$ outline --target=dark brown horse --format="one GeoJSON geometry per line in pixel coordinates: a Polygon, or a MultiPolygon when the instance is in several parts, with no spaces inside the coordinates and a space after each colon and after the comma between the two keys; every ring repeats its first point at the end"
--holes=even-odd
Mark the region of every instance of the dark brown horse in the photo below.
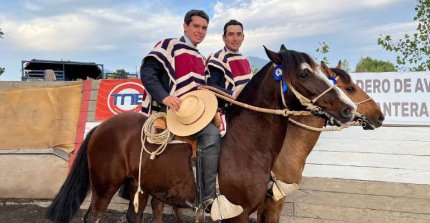
{"type": "MultiPolygon", "coordinates": [[[[306,159],[316,143],[320,135],[320,132],[313,131],[294,125],[289,125],[283,147],[275,163],[274,170],[278,179],[291,183],[300,183],[306,159]]],[[[357,112],[354,119],[359,119],[362,126],[365,130],[377,128],[381,126],[384,119],[383,115],[379,108],[372,98],[368,95],[354,83],[349,74],[341,68],[340,61],[336,68],[328,68],[323,62],[320,67],[327,77],[337,81],[337,85],[357,106],[357,112]]],[[[285,199],[276,202],[269,198],[267,198],[258,213],[258,222],[278,222],[285,199]]],[[[318,128],[322,128],[326,120],[313,116],[297,116],[291,118],[307,125],[318,128]]],[[[153,199],[151,203],[153,208],[154,217],[157,223],[161,223],[161,217],[164,204],[153,199]]],[[[175,208],[175,216],[178,216],[178,221],[182,222],[182,218],[175,208]]]]}
{"type": "MultiPolygon", "coordinates": [[[[293,183],[300,184],[306,160],[307,157],[315,145],[319,137],[321,132],[313,131],[294,125],[289,125],[287,131],[283,147],[274,165],[273,170],[278,180],[288,183],[293,183]]],[[[383,114],[375,102],[361,89],[354,83],[348,73],[341,69],[340,61],[337,67],[330,69],[324,64],[321,66],[327,76],[331,78],[337,78],[337,86],[342,89],[351,100],[357,104],[357,112],[360,114],[354,118],[363,120],[361,122],[364,129],[372,129],[380,127],[384,118],[383,114]]],[[[285,202],[285,198],[276,202],[272,199],[266,198],[263,205],[258,212],[258,218],[257,222],[263,223],[274,223],[279,222],[281,211],[285,202]]],[[[320,128],[324,126],[325,120],[314,116],[297,116],[292,118],[300,123],[304,123],[310,126],[320,128]]]]}
{"type": "MultiPolygon", "coordinates": [[[[46,217],[55,222],[69,222],[78,209],[90,188],[92,193],[90,207],[85,216],[85,222],[97,222],[106,210],[111,199],[122,184],[135,185],[131,188],[136,191],[138,179],[139,157],[141,146],[141,128],[147,118],[139,113],[122,113],[102,123],[88,134],[78,153],[76,160],[68,177],[47,212],[46,217]]],[[[284,141],[288,123],[288,119],[282,116],[257,112],[233,105],[228,112],[229,122],[229,131],[223,139],[220,154],[219,182],[220,192],[233,203],[241,205],[244,209],[243,213],[237,217],[225,220],[225,222],[247,222],[249,215],[258,209],[265,197],[270,172],[284,141]]],[[[350,121],[353,117],[355,106],[344,94],[332,86],[313,61],[307,54],[290,50],[286,50],[276,53],[266,49],[266,53],[272,62],[268,64],[254,77],[243,90],[238,100],[251,105],[272,109],[283,109],[283,96],[288,107],[293,110],[305,110],[290,89],[283,95],[280,82],[274,79],[272,74],[273,64],[282,65],[282,79],[290,88],[294,87],[299,93],[308,98],[321,97],[313,103],[326,111],[318,114],[328,115],[343,123],[350,121]]],[[[190,160],[191,154],[190,146],[183,144],[171,144],[164,152],[154,160],[150,160],[150,156],[144,152],[141,167],[141,185],[144,192],[140,197],[140,206],[144,208],[148,194],[165,203],[178,207],[190,207],[194,203],[196,191],[190,160]]],[[[155,150],[157,145],[146,143],[146,149],[155,150]]],[[[131,221],[139,221],[140,215],[135,218],[127,218],[131,221]]]]}

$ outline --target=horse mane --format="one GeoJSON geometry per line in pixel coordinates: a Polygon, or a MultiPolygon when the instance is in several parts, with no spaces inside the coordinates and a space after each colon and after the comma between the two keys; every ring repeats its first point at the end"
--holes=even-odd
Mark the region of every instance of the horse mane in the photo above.
{"type": "Polygon", "coordinates": [[[345,70],[337,68],[331,68],[332,71],[340,78],[346,83],[350,83],[352,81],[351,77],[345,70]]]}

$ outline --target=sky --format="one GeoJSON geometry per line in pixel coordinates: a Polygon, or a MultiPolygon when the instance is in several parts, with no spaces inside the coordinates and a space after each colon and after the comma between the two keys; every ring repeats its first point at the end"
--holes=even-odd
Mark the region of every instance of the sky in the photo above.
{"type": "Polygon", "coordinates": [[[201,0],[178,1],[166,0],[0,0],[0,28],[5,34],[0,41],[0,66],[6,69],[4,74],[0,76],[0,81],[21,81],[21,61],[35,59],[92,62],[104,65],[105,70],[114,71],[121,68],[133,74],[139,69],[142,59],[158,41],[165,38],[180,37],[183,32],[183,17],[189,9],[201,9],[206,11],[211,19],[205,40],[198,47],[200,52],[206,56],[223,47],[222,37],[223,27],[228,20],[235,19],[243,23],[245,36],[241,51],[243,55],[267,59],[262,46],[278,51],[281,44],[285,44],[287,48],[305,52],[318,60],[324,56],[314,51],[319,47],[321,42],[326,42],[330,47],[330,51],[326,55],[331,66],[335,66],[339,60],[347,60],[353,70],[360,58],[367,56],[395,63],[395,53],[384,51],[377,43],[377,38],[381,35],[390,35],[397,39],[417,29],[414,20],[416,0],[221,0],[217,1],[201,0]]]}

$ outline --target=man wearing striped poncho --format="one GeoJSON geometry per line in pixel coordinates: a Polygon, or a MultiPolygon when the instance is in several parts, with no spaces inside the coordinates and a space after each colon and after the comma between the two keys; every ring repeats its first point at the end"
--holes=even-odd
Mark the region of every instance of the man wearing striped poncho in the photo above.
{"type": "MultiPolygon", "coordinates": [[[[206,69],[207,77],[207,84],[225,92],[226,93],[232,95],[235,99],[241,90],[249,81],[252,77],[252,72],[248,59],[238,52],[244,39],[243,26],[241,23],[236,20],[229,20],[224,26],[224,32],[222,37],[225,45],[222,49],[210,55],[207,61],[206,69]]],[[[222,136],[226,133],[225,117],[221,112],[216,115],[219,115],[222,122],[219,128],[222,136]]],[[[219,101],[219,109],[222,110],[229,105],[223,101],[219,101]]]]}
{"type": "MultiPolygon", "coordinates": [[[[203,10],[191,10],[185,15],[183,27],[184,29],[184,35],[178,39],[171,38],[158,42],[151,52],[143,59],[141,69],[141,80],[146,90],[149,94],[145,96],[142,110],[149,113],[151,109],[162,111],[166,111],[167,107],[175,112],[179,112],[181,104],[181,96],[189,92],[197,90],[198,85],[206,85],[205,68],[205,61],[203,57],[197,49],[197,45],[201,43],[204,39],[207,31],[209,20],[208,16],[203,10]]],[[[198,161],[201,165],[203,188],[203,203],[208,212],[213,203],[220,196],[216,196],[216,178],[218,171],[218,163],[221,140],[220,133],[217,127],[211,122],[201,130],[190,136],[196,139],[198,152],[198,161]]],[[[223,216],[224,219],[237,216],[241,212],[223,216]]],[[[240,206],[232,204],[227,201],[227,204],[232,207],[237,207],[243,210],[240,206]]]]}

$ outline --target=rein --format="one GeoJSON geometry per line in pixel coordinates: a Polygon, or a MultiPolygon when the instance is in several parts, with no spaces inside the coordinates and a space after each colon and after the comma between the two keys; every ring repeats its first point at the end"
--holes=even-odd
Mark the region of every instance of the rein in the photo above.
{"type": "MultiPolygon", "coordinates": [[[[263,108],[247,104],[236,100],[230,95],[216,88],[209,86],[204,86],[202,85],[197,88],[200,89],[206,89],[212,91],[217,97],[236,105],[254,111],[270,114],[281,115],[285,117],[292,115],[312,115],[312,112],[308,111],[291,111],[287,108],[283,109],[273,109],[263,108]]],[[[359,125],[355,122],[351,122],[350,124],[346,124],[339,127],[335,126],[320,128],[310,126],[296,121],[291,119],[287,119],[292,123],[303,128],[314,131],[339,131],[345,128],[349,127],[353,125],[359,125]]],[[[329,91],[325,90],[320,96],[316,97],[316,99],[321,98],[319,97],[329,91]]],[[[303,98],[308,100],[308,103],[312,101],[302,96],[303,98]]],[[[283,103],[285,100],[282,93],[283,103]]],[[[314,104],[313,107],[318,108],[314,104]]],[[[329,90],[333,88],[332,86],[329,90]]]]}
{"type": "Polygon", "coordinates": [[[291,115],[311,115],[312,113],[308,111],[291,111],[287,108],[283,109],[273,109],[263,108],[256,106],[250,105],[236,100],[230,95],[216,88],[209,86],[204,86],[202,85],[197,88],[199,89],[206,89],[212,91],[217,97],[236,105],[254,111],[270,114],[281,115],[287,117],[291,115]]]}

